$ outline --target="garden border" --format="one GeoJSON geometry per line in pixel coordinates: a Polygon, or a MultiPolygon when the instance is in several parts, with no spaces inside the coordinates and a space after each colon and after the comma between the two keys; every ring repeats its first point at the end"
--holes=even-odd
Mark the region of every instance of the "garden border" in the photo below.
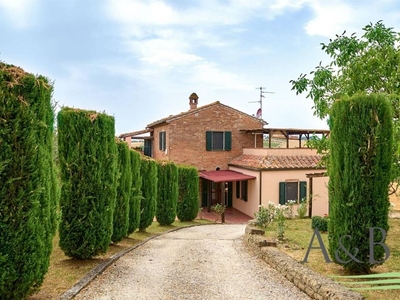
{"type": "Polygon", "coordinates": [[[246,228],[244,241],[254,249],[261,258],[280,273],[297,287],[312,298],[319,300],[359,300],[366,299],[360,294],[350,290],[329,278],[325,277],[306,266],[298,262],[294,259],[276,248],[276,241],[268,241],[264,236],[264,231],[252,226],[253,221],[250,221],[246,228]]]}

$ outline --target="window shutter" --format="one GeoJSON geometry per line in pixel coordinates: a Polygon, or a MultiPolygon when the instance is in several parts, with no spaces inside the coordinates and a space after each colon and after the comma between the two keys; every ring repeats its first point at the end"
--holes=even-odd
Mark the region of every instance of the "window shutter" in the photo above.
{"type": "Polygon", "coordinates": [[[212,132],[210,131],[206,131],[206,151],[211,151],[212,149],[212,132]]]}
{"type": "Polygon", "coordinates": [[[159,150],[163,150],[162,147],[162,133],[164,132],[159,132],[159,150]]]}
{"type": "Polygon", "coordinates": [[[286,201],[286,183],[284,182],[280,182],[279,185],[279,204],[284,205],[285,205],[286,201]]]}
{"type": "Polygon", "coordinates": [[[242,184],[242,194],[243,200],[247,202],[247,195],[248,185],[248,181],[246,180],[247,181],[243,181],[242,184]]]}
{"type": "Polygon", "coordinates": [[[239,199],[240,197],[240,181],[236,181],[236,198],[239,199]]]}
{"type": "Polygon", "coordinates": [[[298,200],[302,201],[302,199],[307,197],[307,182],[305,181],[300,181],[300,199],[298,200]]]}
{"type": "Polygon", "coordinates": [[[230,151],[231,149],[232,140],[231,131],[225,131],[224,136],[224,142],[225,140],[224,149],[226,151],[230,151]]]}

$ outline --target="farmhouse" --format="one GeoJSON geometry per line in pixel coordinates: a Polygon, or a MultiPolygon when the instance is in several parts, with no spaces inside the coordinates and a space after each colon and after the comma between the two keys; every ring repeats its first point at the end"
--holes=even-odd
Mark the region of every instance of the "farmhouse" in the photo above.
{"type": "Polygon", "coordinates": [[[304,198],[313,196],[309,210],[312,215],[322,215],[328,213],[327,178],[323,174],[327,171],[319,166],[320,157],[315,151],[304,147],[304,141],[309,139],[312,135],[329,135],[329,130],[312,130],[265,128],[268,124],[261,119],[247,114],[218,101],[198,107],[198,96],[193,92],[189,98],[189,110],[150,123],[143,130],[121,134],[119,137],[131,145],[131,140],[144,139],[144,154],[158,160],[170,160],[177,164],[191,165],[198,168],[201,186],[201,206],[209,208],[217,203],[223,203],[228,207],[232,207],[250,216],[254,215],[260,205],[268,205],[268,201],[283,204],[288,200],[299,202],[304,198]],[[283,143],[276,143],[277,139],[283,143]]]}

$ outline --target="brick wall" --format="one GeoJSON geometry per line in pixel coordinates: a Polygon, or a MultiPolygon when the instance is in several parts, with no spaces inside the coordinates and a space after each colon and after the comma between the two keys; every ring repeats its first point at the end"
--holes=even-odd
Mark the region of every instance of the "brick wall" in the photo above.
{"type": "MultiPolygon", "coordinates": [[[[241,129],[253,129],[261,127],[260,121],[221,104],[216,104],[206,109],[172,120],[167,124],[160,126],[154,127],[154,147],[153,151],[155,159],[168,159],[180,164],[185,164],[194,166],[201,170],[211,171],[219,167],[223,170],[228,168],[227,163],[233,158],[242,154],[242,149],[255,147],[255,135],[238,131],[241,129]],[[206,131],[232,131],[232,149],[229,151],[206,151],[206,131]],[[159,131],[166,131],[167,139],[167,151],[159,151],[159,131]]],[[[256,139],[257,147],[262,147],[262,136],[257,134],[256,139]]]]}

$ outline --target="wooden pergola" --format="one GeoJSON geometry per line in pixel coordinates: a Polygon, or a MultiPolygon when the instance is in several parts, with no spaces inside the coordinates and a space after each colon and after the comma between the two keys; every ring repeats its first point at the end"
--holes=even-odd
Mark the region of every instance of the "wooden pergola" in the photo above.
{"type": "Polygon", "coordinates": [[[327,137],[330,132],[329,130],[317,129],[305,129],[283,128],[260,128],[262,129],[257,129],[241,130],[247,133],[256,134],[254,135],[261,134],[268,134],[269,138],[268,148],[271,148],[272,140],[273,136],[280,136],[278,137],[284,136],[286,139],[286,148],[289,148],[289,140],[299,140],[299,148],[302,148],[302,143],[301,143],[303,136],[308,142],[311,136],[316,135],[322,137],[327,137]]]}

